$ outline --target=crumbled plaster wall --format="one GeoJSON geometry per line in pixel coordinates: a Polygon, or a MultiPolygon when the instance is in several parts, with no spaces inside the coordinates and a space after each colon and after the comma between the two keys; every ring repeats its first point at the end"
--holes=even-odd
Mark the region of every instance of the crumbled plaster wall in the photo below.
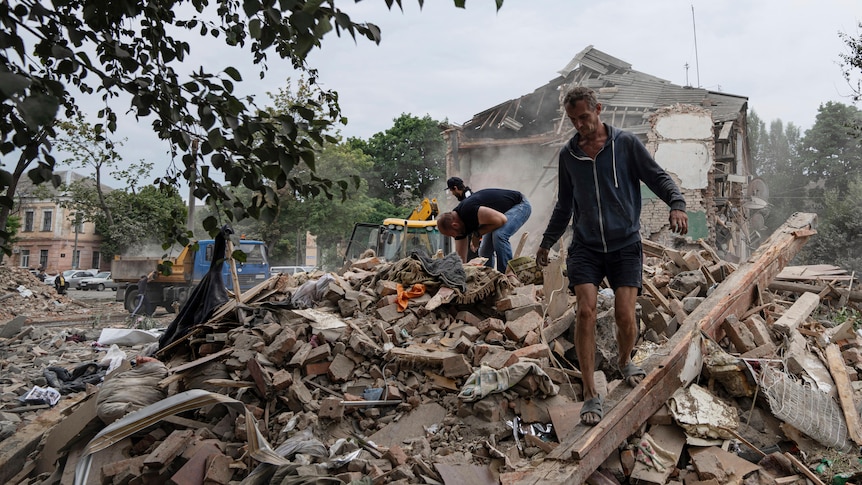
{"type": "MultiPolygon", "coordinates": [[[[525,194],[532,207],[532,214],[528,221],[511,239],[513,249],[517,248],[523,233],[528,234],[522,255],[533,255],[538,247],[556,201],[557,184],[556,186],[558,152],[557,148],[524,143],[519,145],[515,144],[499,147],[489,146],[478,149],[462,150],[458,155],[458,170],[454,170],[450,163],[447,176],[456,175],[463,178],[466,184],[475,191],[488,188],[501,188],[517,190],[525,194]]],[[[459,202],[446,191],[444,197],[438,199],[438,204],[441,211],[451,210],[459,202]]]]}
{"type": "MultiPolygon", "coordinates": [[[[450,151],[447,155],[447,176],[459,175],[475,190],[494,187],[515,189],[525,193],[532,204],[532,215],[527,223],[512,239],[513,248],[517,246],[522,234],[527,233],[528,237],[522,255],[534,254],[556,201],[559,148],[548,144],[514,143],[459,149],[457,154],[452,152],[453,145],[460,145],[460,136],[457,141],[451,139],[459,133],[454,129],[446,134],[450,151]]],[[[714,232],[706,219],[711,207],[711,173],[714,157],[713,123],[710,112],[698,106],[676,105],[658,110],[652,119],[652,130],[648,135],[647,148],[661,166],[667,170],[680,187],[686,200],[690,221],[700,220],[701,234],[692,234],[696,240],[700,236],[708,242],[714,241],[714,232]]],[[[642,236],[672,247],[677,239],[668,226],[669,207],[662,201],[645,195],[642,213],[642,236]]],[[[438,201],[441,211],[451,210],[458,202],[442,186],[438,201]]],[[[567,241],[571,234],[567,231],[563,238],[567,241]]]]}
{"type": "MultiPolygon", "coordinates": [[[[714,239],[714,234],[707,222],[708,216],[714,210],[711,198],[711,172],[714,162],[714,145],[713,122],[710,112],[702,107],[678,104],[658,110],[651,118],[651,129],[647,136],[647,149],[654,154],[654,158],[672,177],[680,188],[686,200],[688,213],[693,231],[690,235],[694,240],[701,237],[708,241],[714,239]],[[699,228],[703,233],[697,233],[699,228]]],[[[641,216],[643,235],[664,244],[670,245],[674,237],[668,226],[668,207],[659,199],[645,199],[641,216]]]]}

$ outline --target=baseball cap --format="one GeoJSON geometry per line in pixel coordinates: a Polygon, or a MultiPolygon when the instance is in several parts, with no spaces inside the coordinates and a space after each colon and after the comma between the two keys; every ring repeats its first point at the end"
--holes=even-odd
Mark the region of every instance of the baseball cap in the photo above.
{"type": "Polygon", "coordinates": [[[462,187],[463,185],[463,181],[461,178],[457,177],[452,177],[447,180],[447,187],[450,191],[453,188],[458,187],[462,187]]]}

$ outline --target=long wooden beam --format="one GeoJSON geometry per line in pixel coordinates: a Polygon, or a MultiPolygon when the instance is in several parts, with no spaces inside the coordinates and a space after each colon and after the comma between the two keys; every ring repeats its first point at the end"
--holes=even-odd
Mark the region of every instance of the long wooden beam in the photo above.
{"type": "Polygon", "coordinates": [[[699,375],[701,363],[701,332],[714,337],[726,317],[732,314],[739,316],[758,300],[760,293],[800,250],[812,234],[816,215],[808,213],[796,213],[774,232],[749,259],[719,285],[703,303],[685,319],[680,329],[663,347],[643,363],[648,376],[634,390],[620,384],[605,399],[605,416],[595,428],[579,425],[561,440],[560,445],[534,470],[516,483],[520,485],[551,483],[586,483],[588,478],[607,458],[615,450],[660,408],[678,388],[686,386],[699,375]]]}
{"type": "MultiPolygon", "coordinates": [[[[814,284],[797,282],[781,281],[772,281],[769,285],[769,289],[773,291],[782,291],[793,292],[801,294],[807,292],[818,294],[827,290],[828,285],[824,284],[814,284]]],[[[850,301],[857,302],[862,302],[862,291],[839,287],[831,289],[825,296],[834,296],[838,298],[845,297],[850,301]]]]}

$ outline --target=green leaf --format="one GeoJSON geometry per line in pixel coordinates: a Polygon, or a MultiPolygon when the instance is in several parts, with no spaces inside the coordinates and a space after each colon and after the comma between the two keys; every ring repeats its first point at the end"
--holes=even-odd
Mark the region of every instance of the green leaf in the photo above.
{"type": "Polygon", "coordinates": [[[255,16],[260,11],[262,7],[261,3],[257,0],[243,0],[243,9],[247,17],[251,18],[255,16]]]}
{"type": "Polygon", "coordinates": [[[59,59],[73,57],[74,53],[69,49],[65,47],[54,43],[51,47],[52,54],[55,58],[59,59]]]}
{"type": "Polygon", "coordinates": [[[242,78],[239,72],[236,68],[228,66],[224,71],[227,75],[231,77],[233,80],[238,82],[242,81],[242,78]]]}
{"type": "Polygon", "coordinates": [[[56,116],[59,106],[59,102],[57,98],[37,93],[28,97],[20,104],[19,108],[26,123],[34,131],[53,122],[56,116]]]}
{"type": "Polygon", "coordinates": [[[208,132],[207,139],[210,144],[214,150],[218,150],[223,148],[225,144],[225,140],[220,130],[217,128],[208,132]]]}
{"type": "Polygon", "coordinates": [[[7,187],[11,185],[13,181],[13,177],[11,173],[5,170],[0,169],[0,186],[7,187]]]}
{"type": "Polygon", "coordinates": [[[250,20],[248,24],[249,32],[250,36],[254,39],[260,39],[261,35],[261,21],[255,17],[254,19],[250,20]]]}
{"type": "Polygon", "coordinates": [[[8,72],[0,72],[0,90],[7,98],[19,93],[23,93],[26,89],[30,87],[31,83],[30,79],[20,75],[8,72]]]}
{"type": "Polygon", "coordinates": [[[207,232],[211,232],[217,229],[219,224],[217,219],[213,216],[207,216],[202,222],[203,227],[207,232]]]}

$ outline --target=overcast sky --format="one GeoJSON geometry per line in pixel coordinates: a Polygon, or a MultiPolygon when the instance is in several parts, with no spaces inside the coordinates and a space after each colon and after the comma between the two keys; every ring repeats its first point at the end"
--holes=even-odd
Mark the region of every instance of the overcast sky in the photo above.
{"type": "MultiPolygon", "coordinates": [[[[393,119],[404,113],[462,124],[476,113],[530,92],[550,81],[575,55],[589,45],[631,64],[634,69],[671,81],[748,97],[750,107],[767,123],[777,118],[805,129],[811,127],[820,104],[832,100],[850,104],[850,90],[842,76],[839,55],[848,51],[838,32],[859,38],[862,3],[858,0],[726,0],[675,0],[591,2],[572,0],[506,0],[498,13],[492,0],[470,0],[466,9],[456,9],[452,0],[428,0],[420,12],[417,0],[403,0],[404,11],[386,9],[384,0],[365,0],[357,4],[349,0],[337,3],[356,21],[375,22],[383,31],[380,46],[363,39],[328,37],[310,57],[310,65],[319,69],[321,85],[338,92],[343,113],[350,121],[341,134],[365,138],[391,127],[393,119]]],[[[127,162],[145,158],[162,170],[167,166],[167,148],[149,134],[149,121],[124,128],[121,136],[130,137],[122,151],[127,162]]],[[[265,93],[279,90],[288,76],[296,77],[287,64],[271,57],[268,76],[262,83],[250,68],[241,92],[259,95],[261,103],[270,104],[265,93]]],[[[204,63],[209,71],[241,63],[236,59],[226,59],[216,50],[193,45],[190,66],[204,63]]]]}

